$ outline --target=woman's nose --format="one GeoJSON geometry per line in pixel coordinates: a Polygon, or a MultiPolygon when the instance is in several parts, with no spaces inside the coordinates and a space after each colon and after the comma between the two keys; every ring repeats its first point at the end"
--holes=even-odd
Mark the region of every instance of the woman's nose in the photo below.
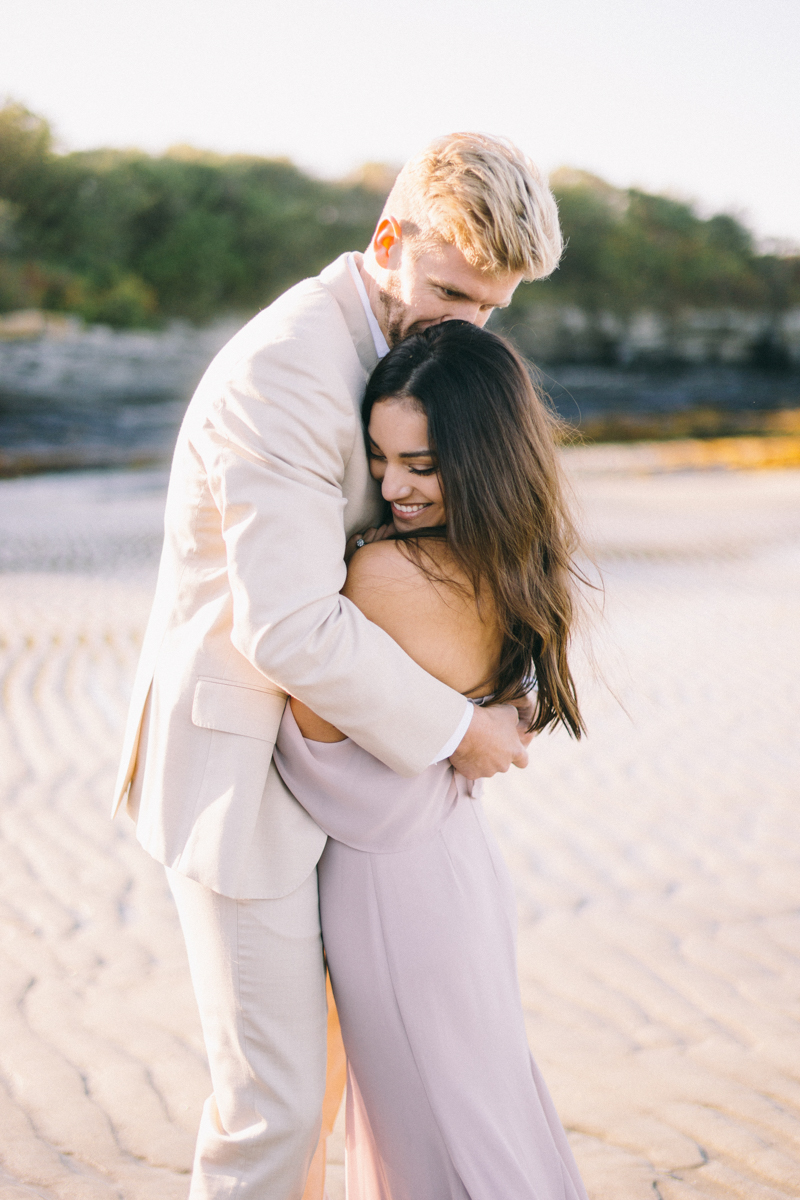
{"type": "Polygon", "coordinates": [[[410,495],[412,490],[411,486],[400,480],[392,469],[388,468],[384,476],[382,483],[382,492],[383,498],[389,501],[402,499],[404,497],[410,495]]]}

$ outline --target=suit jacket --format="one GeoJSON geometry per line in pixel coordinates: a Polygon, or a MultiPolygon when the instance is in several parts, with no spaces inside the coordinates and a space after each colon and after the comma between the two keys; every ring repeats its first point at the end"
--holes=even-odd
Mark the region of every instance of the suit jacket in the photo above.
{"type": "Polygon", "coordinates": [[[196,390],[178,436],[166,504],[165,537],[155,597],[137,672],[115,794],[115,813],[126,798],[141,844],[159,861],[227,896],[276,897],[292,892],[313,869],[326,837],[286,789],[271,761],[287,694],[292,693],[401,775],[421,773],[451,736],[463,714],[464,698],[423,671],[385,634],[343,597],[345,540],[352,532],[377,522],[380,492],[369,474],[359,412],[367,377],[378,361],[366,317],[344,256],[316,277],[296,285],[246,325],[215,358],[196,390]]]}

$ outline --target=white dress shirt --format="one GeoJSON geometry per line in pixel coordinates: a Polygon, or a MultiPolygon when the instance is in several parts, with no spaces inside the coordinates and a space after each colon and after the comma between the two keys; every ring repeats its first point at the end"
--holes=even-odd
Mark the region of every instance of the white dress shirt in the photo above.
{"type": "MultiPolygon", "coordinates": [[[[388,353],[390,348],[374,314],[370,304],[355,255],[351,252],[347,259],[347,264],[359,295],[369,326],[379,361],[388,353]]],[[[473,704],[466,700],[464,714],[456,729],[445,745],[432,762],[437,763],[450,757],[456,750],[466,733],[471,721],[474,710],[473,704]]]]}

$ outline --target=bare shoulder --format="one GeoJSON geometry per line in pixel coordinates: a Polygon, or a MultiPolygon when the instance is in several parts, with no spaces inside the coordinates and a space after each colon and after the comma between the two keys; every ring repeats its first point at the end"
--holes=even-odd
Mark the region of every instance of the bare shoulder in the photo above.
{"type": "Polygon", "coordinates": [[[423,589],[431,583],[396,540],[386,540],[371,543],[358,550],[350,560],[344,594],[356,602],[356,594],[368,593],[374,589],[382,590],[388,585],[423,589]]]}
{"type": "Polygon", "coordinates": [[[376,614],[381,613],[388,617],[397,610],[408,612],[409,601],[414,599],[416,619],[423,621],[435,619],[440,609],[453,610],[475,607],[470,592],[443,546],[432,548],[434,572],[443,579],[432,579],[397,541],[387,540],[363,546],[351,559],[343,593],[377,623],[383,624],[376,614]]]}
{"type": "Polygon", "coordinates": [[[431,544],[433,572],[442,578],[432,579],[396,541],[386,541],[371,544],[360,549],[351,560],[343,593],[373,622],[386,631],[411,657],[432,674],[457,690],[467,693],[482,683],[492,670],[500,649],[497,631],[485,612],[482,619],[470,587],[458,570],[444,544],[431,544]]]}

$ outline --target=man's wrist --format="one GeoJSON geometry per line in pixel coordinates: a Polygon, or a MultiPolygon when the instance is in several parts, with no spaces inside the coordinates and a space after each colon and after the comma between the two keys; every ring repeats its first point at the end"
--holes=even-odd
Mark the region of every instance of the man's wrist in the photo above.
{"type": "Polygon", "coordinates": [[[464,714],[456,729],[443,747],[433,760],[431,766],[450,757],[457,749],[466,734],[471,722],[474,711],[474,705],[466,700],[464,714]]]}

